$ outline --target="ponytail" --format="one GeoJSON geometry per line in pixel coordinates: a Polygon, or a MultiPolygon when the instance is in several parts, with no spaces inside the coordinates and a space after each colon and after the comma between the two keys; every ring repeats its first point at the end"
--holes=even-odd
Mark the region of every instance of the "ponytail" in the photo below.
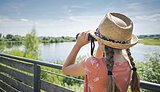
{"type": "Polygon", "coordinates": [[[105,91],[110,92],[119,92],[119,90],[117,86],[116,85],[115,80],[112,74],[112,73],[114,62],[113,58],[114,52],[113,48],[106,46],[105,45],[105,49],[106,61],[106,67],[107,65],[109,79],[107,87],[108,90],[105,91]]]}
{"type": "Polygon", "coordinates": [[[132,61],[134,61],[131,55],[130,49],[126,49],[128,56],[130,60],[130,62],[132,66],[133,73],[132,74],[132,78],[130,84],[132,92],[140,92],[140,78],[137,72],[137,70],[135,66],[135,63],[132,61]]]}

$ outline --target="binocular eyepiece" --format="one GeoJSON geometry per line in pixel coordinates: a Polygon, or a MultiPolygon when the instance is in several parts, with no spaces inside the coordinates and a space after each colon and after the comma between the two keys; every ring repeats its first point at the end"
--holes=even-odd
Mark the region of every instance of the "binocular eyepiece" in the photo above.
{"type": "MultiPolygon", "coordinates": [[[[88,41],[94,40],[95,41],[97,40],[89,34],[88,35],[88,41]]],[[[79,32],[76,36],[76,40],[80,34],[79,32]]]]}

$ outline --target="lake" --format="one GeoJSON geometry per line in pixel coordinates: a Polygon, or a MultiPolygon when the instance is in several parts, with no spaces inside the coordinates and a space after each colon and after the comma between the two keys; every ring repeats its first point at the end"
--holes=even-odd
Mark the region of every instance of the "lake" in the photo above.
{"type": "MultiPolygon", "coordinates": [[[[76,42],[65,42],[61,43],[56,43],[44,44],[40,44],[41,59],[42,58],[45,62],[49,62],[58,61],[56,60],[64,61],[67,57],[75,43],[76,42]]],[[[147,55],[154,52],[159,52],[160,50],[160,46],[149,45],[145,45],[138,43],[138,44],[132,47],[131,49],[132,55],[136,61],[144,61],[146,55],[147,55]]],[[[79,57],[81,54],[81,56],[85,55],[90,56],[90,44],[85,45],[87,46],[82,47],[82,48],[78,54],[79,57]]],[[[22,51],[24,48],[24,46],[20,46],[17,48],[20,48],[22,51]]],[[[96,41],[95,45],[96,44],[95,49],[95,51],[98,45],[96,41]]]]}

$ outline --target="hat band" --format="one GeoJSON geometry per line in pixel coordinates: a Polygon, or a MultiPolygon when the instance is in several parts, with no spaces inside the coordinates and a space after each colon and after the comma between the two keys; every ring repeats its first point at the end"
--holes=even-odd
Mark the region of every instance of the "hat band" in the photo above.
{"type": "Polygon", "coordinates": [[[104,40],[109,41],[115,43],[126,44],[130,43],[130,40],[124,41],[113,40],[104,36],[100,33],[98,28],[97,27],[95,34],[97,36],[104,40]]]}

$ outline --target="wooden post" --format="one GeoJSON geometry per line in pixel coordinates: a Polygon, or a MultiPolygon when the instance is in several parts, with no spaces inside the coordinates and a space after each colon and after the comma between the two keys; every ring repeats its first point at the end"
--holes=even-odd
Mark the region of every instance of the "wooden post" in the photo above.
{"type": "Polygon", "coordinates": [[[39,66],[36,64],[34,64],[34,92],[40,92],[41,88],[41,79],[40,81],[41,70],[40,66],[39,66]]]}

